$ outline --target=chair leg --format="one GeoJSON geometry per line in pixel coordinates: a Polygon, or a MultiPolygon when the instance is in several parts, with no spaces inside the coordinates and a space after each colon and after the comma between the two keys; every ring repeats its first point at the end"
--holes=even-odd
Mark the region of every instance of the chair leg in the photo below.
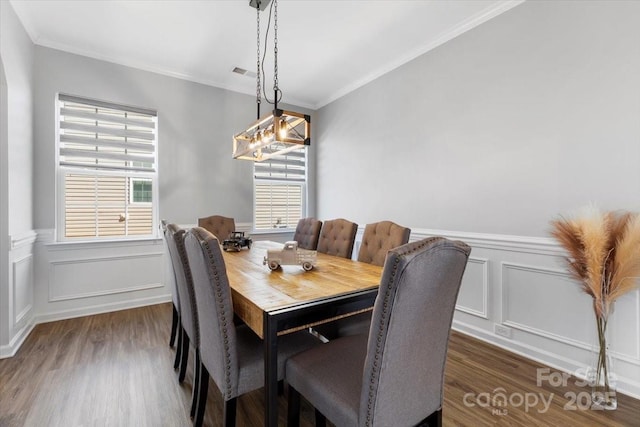
{"type": "Polygon", "coordinates": [[[181,354],[180,368],[179,375],[179,384],[183,382],[186,374],[188,361],[189,349],[189,343],[190,343],[188,335],[185,333],[183,333],[183,336],[181,354]]]}
{"type": "Polygon", "coordinates": [[[226,427],[235,427],[236,421],[236,398],[232,398],[224,403],[223,414],[223,425],[226,427]]]}
{"type": "Polygon", "coordinates": [[[174,371],[176,368],[177,370],[180,365],[181,356],[183,345],[183,336],[185,335],[183,327],[179,324],[178,331],[178,341],[176,349],[176,354],[174,364],[174,371]]]}
{"type": "Polygon", "coordinates": [[[202,364],[199,349],[195,349],[195,354],[196,358],[195,363],[195,375],[192,388],[192,403],[190,413],[191,418],[195,417],[197,406],[198,392],[200,385],[201,374],[202,364]]]}
{"type": "Polygon", "coordinates": [[[175,305],[172,305],[172,325],[169,346],[172,347],[175,345],[176,336],[178,327],[179,319],[178,312],[175,305]]]}
{"type": "Polygon", "coordinates": [[[326,418],[319,410],[315,409],[315,426],[318,427],[326,427],[326,418]]]}
{"type": "Polygon", "coordinates": [[[431,427],[442,427],[442,409],[439,409],[427,417],[425,421],[426,421],[426,426],[431,427]]]}
{"type": "Polygon", "coordinates": [[[292,387],[290,385],[288,388],[288,395],[287,418],[287,427],[299,427],[300,423],[300,393],[292,387]]]}
{"type": "Polygon", "coordinates": [[[198,394],[196,415],[194,421],[194,427],[201,427],[203,423],[204,416],[206,407],[208,390],[209,378],[209,373],[205,366],[202,363],[201,369],[199,385],[198,394]]]}

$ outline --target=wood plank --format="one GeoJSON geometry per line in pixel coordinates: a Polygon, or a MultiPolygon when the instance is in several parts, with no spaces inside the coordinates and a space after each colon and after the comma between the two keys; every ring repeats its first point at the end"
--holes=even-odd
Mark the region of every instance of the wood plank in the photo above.
{"type": "Polygon", "coordinates": [[[235,312],[258,336],[263,337],[263,312],[288,307],[299,304],[337,296],[360,290],[375,288],[379,285],[382,267],[319,253],[317,263],[313,270],[306,272],[299,265],[284,266],[275,271],[271,271],[262,263],[267,250],[283,248],[281,243],[259,241],[254,242],[251,249],[238,252],[223,252],[227,273],[232,291],[232,298],[235,312]]]}

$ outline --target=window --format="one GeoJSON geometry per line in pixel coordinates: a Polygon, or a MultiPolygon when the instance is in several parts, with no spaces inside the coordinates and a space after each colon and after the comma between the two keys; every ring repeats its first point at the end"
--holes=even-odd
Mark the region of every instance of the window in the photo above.
{"type": "Polygon", "coordinates": [[[117,105],[60,94],[58,98],[59,117],[58,136],[58,172],[59,178],[58,219],[59,239],[82,240],[105,238],[150,237],[155,235],[155,214],[157,210],[156,129],[157,116],[156,112],[117,105]]]}
{"type": "Polygon", "coordinates": [[[306,152],[305,147],[280,156],[275,157],[267,161],[254,163],[254,229],[259,230],[290,229],[295,228],[300,218],[306,215],[305,209],[306,189],[306,152]]]}
{"type": "Polygon", "coordinates": [[[152,181],[150,180],[134,179],[132,182],[131,188],[132,192],[130,196],[132,203],[152,203],[152,181]]]}

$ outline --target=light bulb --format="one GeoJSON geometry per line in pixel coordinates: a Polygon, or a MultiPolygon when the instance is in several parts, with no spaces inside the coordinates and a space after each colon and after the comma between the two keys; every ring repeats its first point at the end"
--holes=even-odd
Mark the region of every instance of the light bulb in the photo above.
{"type": "Polygon", "coordinates": [[[286,120],[282,120],[280,123],[279,137],[282,139],[286,138],[288,132],[287,127],[287,122],[286,120]]]}
{"type": "Polygon", "coordinates": [[[267,143],[269,140],[271,136],[271,131],[270,131],[267,129],[263,131],[262,136],[262,141],[263,143],[267,143]]]}

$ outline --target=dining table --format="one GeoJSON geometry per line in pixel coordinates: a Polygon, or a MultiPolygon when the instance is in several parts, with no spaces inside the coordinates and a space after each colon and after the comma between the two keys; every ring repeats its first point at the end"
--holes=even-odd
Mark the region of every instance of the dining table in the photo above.
{"type": "Polygon", "coordinates": [[[274,427],[278,425],[277,391],[278,387],[277,364],[278,336],[310,328],[317,325],[372,309],[377,293],[383,267],[317,252],[317,260],[312,270],[306,271],[299,265],[284,265],[272,272],[263,262],[268,249],[282,249],[283,243],[263,240],[253,242],[250,249],[224,252],[224,259],[231,289],[232,300],[235,314],[264,341],[264,425],[274,427]]]}

